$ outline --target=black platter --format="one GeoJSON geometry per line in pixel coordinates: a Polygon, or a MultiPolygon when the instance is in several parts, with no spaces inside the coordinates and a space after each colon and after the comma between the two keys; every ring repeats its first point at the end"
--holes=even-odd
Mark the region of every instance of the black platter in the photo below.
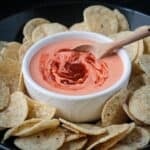
{"type": "MultiPolygon", "coordinates": [[[[63,24],[67,26],[69,26],[75,23],[80,22],[81,22],[83,18],[82,13],[84,8],[90,5],[98,4],[102,4],[109,7],[113,9],[116,8],[120,10],[127,18],[129,22],[131,30],[134,29],[139,26],[144,25],[150,25],[150,16],[147,15],[133,10],[121,7],[114,5],[106,4],[95,2],[80,2],[76,3],[62,4],[53,5],[49,4],[45,4],[30,10],[25,11],[9,17],[0,21],[0,40],[5,41],[20,41],[21,43],[22,37],[22,30],[24,25],[29,19],[37,17],[43,17],[48,19],[52,22],[58,22],[63,24]]],[[[17,150],[17,149],[13,144],[13,138],[11,138],[11,139],[7,141],[2,145],[0,145],[0,150],[17,150]]],[[[150,149],[150,145],[143,149],[146,150],[150,149]]],[[[2,137],[4,132],[0,132],[0,137],[2,137]]]]}

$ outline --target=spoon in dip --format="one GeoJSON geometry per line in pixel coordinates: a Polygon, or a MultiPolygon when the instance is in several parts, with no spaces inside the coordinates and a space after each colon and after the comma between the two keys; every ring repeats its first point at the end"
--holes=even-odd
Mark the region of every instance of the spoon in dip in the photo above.
{"type": "Polygon", "coordinates": [[[88,51],[93,53],[97,59],[111,54],[116,52],[121,48],[126,45],[132,43],[141,39],[145,37],[150,36],[150,27],[142,27],[136,30],[130,35],[129,36],[110,43],[102,43],[94,45],[84,44],[77,46],[71,50],[78,51],[88,51]]]}

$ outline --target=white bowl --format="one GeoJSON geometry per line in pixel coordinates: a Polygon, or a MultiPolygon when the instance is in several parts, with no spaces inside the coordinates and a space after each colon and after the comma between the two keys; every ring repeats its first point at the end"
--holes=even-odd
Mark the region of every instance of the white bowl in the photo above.
{"type": "Polygon", "coordinates": [[[49,103],[57,108],[57,113],[59,116],[71,121],[78,122],[84,122],[93,121],[99,119],[101,115],[101,108],[105,101],[117,91],[122,88],[127,86],[128,83],[131,70],[131,64],[128,56],[125,50],[121,49],[118,53],[121,58],[123,62],[124,67],[124,71],[122,75],[120,80],[118,80],[115,84],[108,88],[102,91],[86,95],[80,95],[76,96],[68,95],[61,94],[50,91],[44,88],[39,85],[34,81],[32,79],[30,75],[29,66],[31,59],[39,50],[41,48],[48,44],[55,42],[55,41],[64,40],[75,38],[82,39],[86,39],[93,40],[101,42],[109,42],[113,41],[109,38],[103,35],[94,33],[86,32],[79,32],[73,31],[75,32],[65,32],[56,34],[52,36],[47,37],[41,40],[36,43],[29,49],[24,58],[22,68],[25,84],[28,92],[31,97],[37,100],[39,100],[44,102],[49,103]]]}

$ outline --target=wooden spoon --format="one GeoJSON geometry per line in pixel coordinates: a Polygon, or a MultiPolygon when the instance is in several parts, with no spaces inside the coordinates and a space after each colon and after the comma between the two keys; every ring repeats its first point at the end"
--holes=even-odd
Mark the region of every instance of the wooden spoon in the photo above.
{"type": "Polygon", "coordinates": [[[119,49],[128,44],[132,43],[141,39],[145,37],[150,36],[150,27],[142,27],[136,30],[129,36],[110,43],[102,43],[94,45],[86,44],[80,45],[72,49],[72,50],[77,51],[89,51],[93,53],[97,59],[111,54],[118,51],[119,49]]]}

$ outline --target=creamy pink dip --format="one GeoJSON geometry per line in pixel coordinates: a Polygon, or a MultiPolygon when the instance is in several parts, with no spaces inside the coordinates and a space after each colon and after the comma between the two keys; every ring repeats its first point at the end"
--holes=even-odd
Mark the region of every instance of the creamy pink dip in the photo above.
{"type": "Polygon", "coordinates": [[[31,58],[30,68],[31,78],[41,86],[51,91],[52,91],[69,95],[84,95],[103,90],[111,86],[121,78],[123,71],[123,64],[121,59],[118,55],[114,55],[97,60],[93,54],[88,52],[82,52],[72,51],[71,49],[81,44],[96,44],[96,42],[88,40],[71,39],[69,40],[56,42],[48,45],[40,49],[38,53],[31,58]]]}

